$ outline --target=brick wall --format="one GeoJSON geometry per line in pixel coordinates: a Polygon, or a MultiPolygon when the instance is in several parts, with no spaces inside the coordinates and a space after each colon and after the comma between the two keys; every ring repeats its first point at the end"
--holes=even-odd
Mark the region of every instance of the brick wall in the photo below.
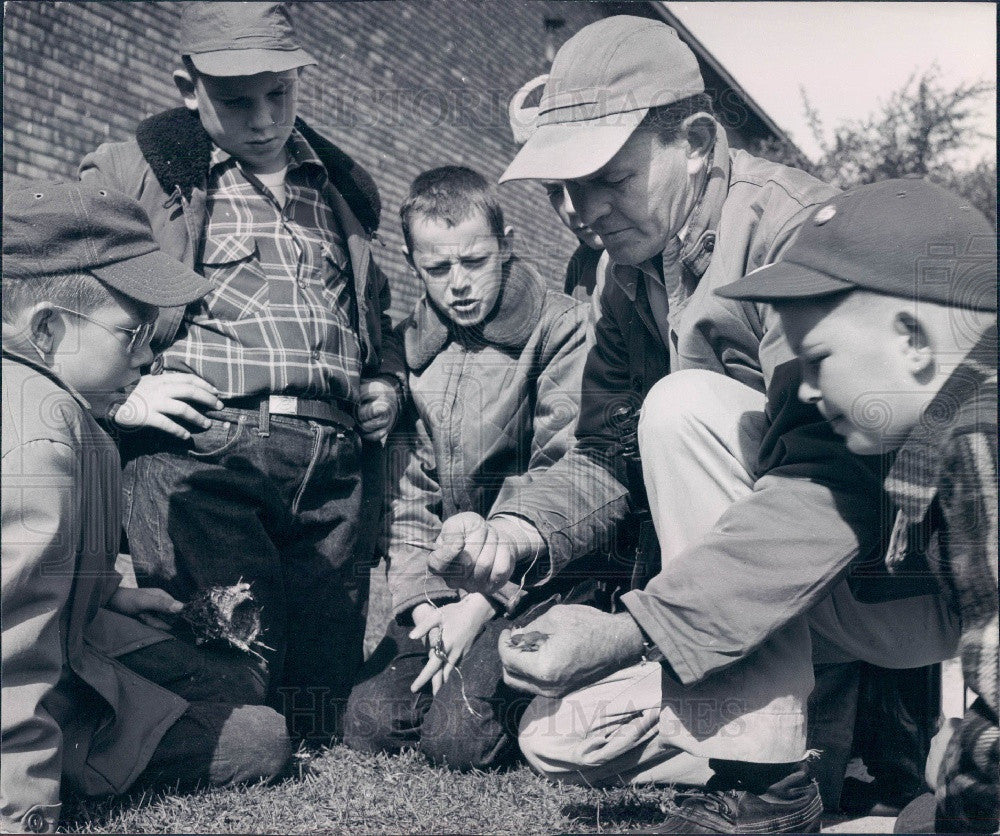
{"type": "MultiPolygon", "coordinates": [[[[579,2],[469,2],[426,0],[422,2],[297,3],[293,10],[297,31],[320,66],[305,70],[300,114],[368,168],[380,186],[384,207],[379,261],[393,280],[395,318],[411,307],[416,291],[401,255],[398,208],[411,179],[425,169],[444,163],[468,164],[495,180],[516,151],[507,123],[506,105],[515,89],[546,69],[544,17],[553,13],[567,21],[557,34],[557,44],[608,11],[606,4],[579,2]]],[[[127,139],[142,118],[180,103],[170,76],[176,65],[177,2],[44,2],[13,0],[6,4],[4,27],[4,174],[28,177],[73,176],[80,158],[103,141],[127,139]]],[[[515,228],[521,252],[528,254],[557,285],[575,240],[557,221],[538,184],[509,184],[500,190],[509,221],[515,228]]]]}

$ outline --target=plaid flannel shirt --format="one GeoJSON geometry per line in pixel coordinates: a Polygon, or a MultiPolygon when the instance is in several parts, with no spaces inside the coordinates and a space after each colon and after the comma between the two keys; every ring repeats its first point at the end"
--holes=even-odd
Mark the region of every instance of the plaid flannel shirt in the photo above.
{"type": "Polygon", "coordinates": [[[208,183],[206,229],[197,269],[215,286],[212,292],[187,312],[175,342],[163,353],[164,369],[196,373],[218,387],[223,399],[266,394],[284,394],[315,398],[338,398],[356,403],[360,389],[361,353],[356,327],[357,313],[350,262],[338,221],[322,194],[328,175],[315,153],[296,129],[289,139],[290,162],[286,178],[286,201],[283,208],[256,177],[244,171],[230,154],[217,147],[213,150],[208,183]]]}
{"type": "Polygon", "coordinates": [[[950,820],[966,820],[976,830],[996,831],[998,803],[998,745],[998,601],[997,388],[997,329],[992,327],[944,384],[899,452],[886,481],[886,488],[899,510],[886,560],[890,568],[901,563],[902,555],[921,534],[921,526],[937,501],[943,525],[939,549],[927,551],[930,568],[961,614],[961,660],[965,684],[978,695],[948,747],[937,782],[938,813],[950,820]]]}

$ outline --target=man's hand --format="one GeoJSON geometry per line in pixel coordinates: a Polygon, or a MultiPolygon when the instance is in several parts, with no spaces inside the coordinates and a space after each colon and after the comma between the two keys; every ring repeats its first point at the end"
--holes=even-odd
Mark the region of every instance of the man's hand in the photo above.
{"type": "Polygon", "coordinates": [[[401,408],[400,387],[394,378],[385,375],[360,381],[360,397],[357,413],[360,434],[364,440],[383,443],[395,424],[401,408]]]}
{"type": "Polygon", "coordinates": [[[222,409],[224,404],[219,398],[219,391],[211,384],[197,375],[177,372],[168,372],[158,375],[144,375],[123,404],[114,414],[114,423],[123,428],[153,427],[185,440],[191,438],[191,433],[177,419],[208,430],[212,422],[194,407],[222,409]]]}
{"type": "Polygon", "coordinates": [[[150,626],[165,630],[170,630],[169,622],[157,616],[173,617],[183,609],[183,605],[162,589],[154,588],[141,588],[119,587],[109,600],[107,606],[111,609],[137,619],[150,626]]]}
{"type": "Polygon", "coordinates": [[[642,634],[629,613],[610,614],[585,605],[556,605],[538,618],[520,629],[502,631],[498,648],[504,669],[503,680],[511,687],[546,697],[561,697],[639,661],[644,649],[642,634]]]}
{"type": "Polygon", "coordinates": [[[470,594],[461,600],[435,608],[427,604],[419,604],[414,608],[413,617],[416,626],[409,634],[410,639],[424,639],[429,651],[427,663],[410,687],[411,692],[417,693],[429,680],[432,684],[432,693],[436,694],[438,690],[471,647],[483,628],[496,614],[493,604],[481,594],[470,594]]]}
{"type": "Polygon", "coordinates": [[[509,580],[518,562],[534,554],[545,545],[543,540],[529,523],[503,516],[487,520],[472,511],[453,515],[444,521],[428,561],[430,571],[441,576],[450,587],[488,595],[496,591],[509,580]]]}

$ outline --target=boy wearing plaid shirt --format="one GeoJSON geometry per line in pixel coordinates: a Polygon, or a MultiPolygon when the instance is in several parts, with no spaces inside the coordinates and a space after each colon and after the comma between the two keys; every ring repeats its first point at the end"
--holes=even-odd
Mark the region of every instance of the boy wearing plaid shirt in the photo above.
{"type": "Polygon", "coordinates": [[[884,487],[897,512],[884,562],[889,573],[895,576],[933,574],[961,620],[960,650],[965,684],[977,695],[961,722],[946,726],[932,750],[925,773],[934,795],[916,799],[898,818],[896,832],[996,832],[1000,805],[998,711],[997,394],[997,269],[995,232],[985,218],[961,198],[922,180],[892,180],[861,187],[831,199],[805,222],[797,240],[779,261],[717,291],[726,297],[774,304],[804,372],[798,398],[816,405],[854,454],[894,454],[884,487]]]}
{"type": "Polygon", "coordinates": [[[126,525],[137,579],[183,599],[206,587],[248,580],[262,612],[266,663],[258,671],[299,735],[323,738],[336,731],[336,713],[361,662],[368,580],[366,556],[380,497],[378,446],[395,421],[406,384],[401,349],[388,318],[389,288],[373,259],[370,244],[381,211],[377,190],[366,171],[296,117],[299,70],[315,61],[299,47],[284,4],[191,2],[181,6],[181,68],[173,74],[186,106],[151,117],[140,124],[133,141],[103,145],[81,163],[81,177],[98,179],[136,198],[147,212],[160,247],[203,274],[214,287],[201,303],[161,313],[154,342],[158,362],[113,416],[119,427],[143,427],[128,440],[126,525]]]}

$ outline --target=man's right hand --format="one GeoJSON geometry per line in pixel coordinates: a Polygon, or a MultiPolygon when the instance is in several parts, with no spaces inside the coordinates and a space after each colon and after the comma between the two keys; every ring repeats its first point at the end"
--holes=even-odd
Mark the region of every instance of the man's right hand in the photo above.
{"type": "Polygon", "coordinates": [[[450,517],[443,523],[435,544],[435,548],[428,558],[430,571],[442,577],[449,587],[490,595],[500,589],[510,578],[518,562],[529,558],[544,548],[544,541],[530,523],[506,516],[499,515],[489,520],[474,512],[461,512],[450,517]]]}
{"type": "Polygon", "coordinates": [[[156,428],[186,441],[192,434],[179,420],[194,426],[208,429],[213,422],[195,408],[220,409],[225,405],[219,398],[219,391],[211,384],[197,375],[178,372],[168,372],[158,375],[144,375],[123,404],[114,414],[114,423],[122,428],[135,429],[143,427],[156,428]]]}

